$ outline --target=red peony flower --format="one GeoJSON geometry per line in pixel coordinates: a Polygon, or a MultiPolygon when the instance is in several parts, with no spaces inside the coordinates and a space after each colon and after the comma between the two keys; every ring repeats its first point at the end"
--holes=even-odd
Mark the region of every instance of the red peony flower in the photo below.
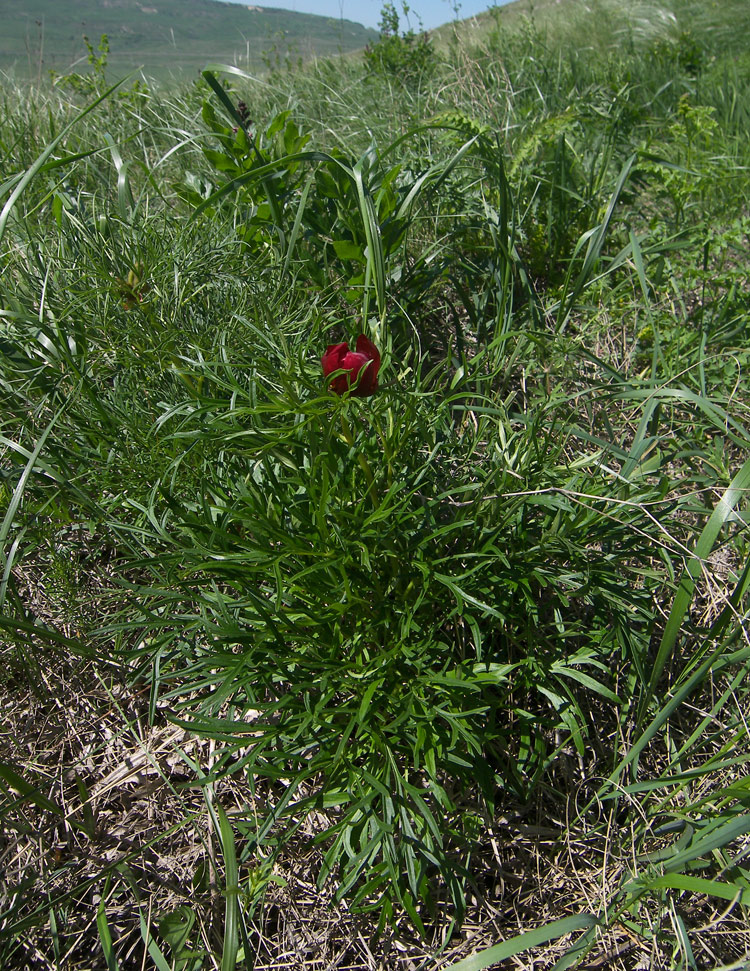
{"type": "Polygon", "coordinates": [[[353,396],[364,397],[373,395],[378,387],[378,373],[381,361],[380,354],[376,346],[364,335],[360,335],[356,342],[356,351],[350,351],[347,342],[329,346],[321,359],[323,371],[326,377],[337,371],[346,371],[332,379],[329,386],[331,390],[338,394],[343,394],[350,389],[353,396]]]}

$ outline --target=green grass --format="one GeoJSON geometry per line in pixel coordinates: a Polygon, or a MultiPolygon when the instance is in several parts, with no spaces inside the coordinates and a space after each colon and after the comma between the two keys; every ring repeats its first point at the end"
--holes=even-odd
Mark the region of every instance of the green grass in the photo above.
{"type": "Polygon", "coordinates": [[[261,81],[213,66],[193,86],[106,85],[102,69],[76,87],[4,87],[0,150],[7,160],[0,189],[0,605],[5,669],[0,824],[11,852],[0,899],[0,952],[7,967],[218,967],[273,966],[300,894],[339,915],[328,936],[354,967],[356,939],[385,961],[390,934],[426,965],[475,970],[520,953],[563,969],[626,951],[661,968],[702,968],[744,959],[748,902],[747,713],[748,319],[748,79],[740,46],[723,55],[709,31],[645,36],[634,20],[628,46],[605,34],[575,55],[528,23],[426,59],[407,42],[388,46],[389,71],[349,58],[261,81]],[[319,361],[326,347],[362,333],[377,343],[384,359],[374,397],[336,396],[326,386],[319,361]],[[471,943],[458,935],[467,918],[482,931],[471,943]]]}
{"type": "Polygon", "coordinates": [[[744,38],[750,23],[750,15],[744,0],[729,0],[721,4],[703,3],[698,0],[671,0],[663,3],[645,0],[626,8],[612,0],[596,0],[592,3],[575,0],[559,3],[554,0],[514,0],[463,21],[442,25],[432,36],[440,47],[447,47],[458,38],[464,45],[511,42],[523,37],[522,44],[534,35],[535,42],[567,57],[574,51],[584,50],[606,56],[616,49],[632,54],[644,45],[664,43],[689,53],[696,43],[699,48],[707,48],[723,58],[747,57],[744,38]]]}

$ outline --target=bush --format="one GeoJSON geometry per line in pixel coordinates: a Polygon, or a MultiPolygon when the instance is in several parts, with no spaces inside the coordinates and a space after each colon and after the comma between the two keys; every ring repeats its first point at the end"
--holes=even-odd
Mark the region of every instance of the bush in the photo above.
{"type": "MultiPolygon", "coordinates": [[[[380,39],[373,45],[366,48],[364,54],[366,63],[372,72],[382,76],[407,82],[412,82],[433,71],[437,63],[437,57],[428,34],[423,31],[416,35],[411,27],[404,31],[400,31],[400,19],[394,3],[386,2],[381,10],[380,39]]],[[[408,17],[409,7],[405,1],[402,5],[403,13],[408,17]]]]}

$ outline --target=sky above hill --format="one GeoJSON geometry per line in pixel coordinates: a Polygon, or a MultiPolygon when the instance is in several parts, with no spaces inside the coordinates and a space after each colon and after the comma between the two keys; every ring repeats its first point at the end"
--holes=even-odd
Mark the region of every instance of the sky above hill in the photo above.
{"type": "MultiPolygon", "coordinates": [[[[316,14],[337,19],[346,19],[360,23],[367,27],[377,28],[380,20],[382,0],[258,0],[257,6],[278,7],[302,13],[316,14]]],[[[493,5],[492,0],[413,0],[409,1],[411,27],[416,31],[421,27],[429,31],[457,17],[463,19],[484,11],[493,5]]],[[[395,0],[394,4],[398,10],[404,30],[408,26],[402,14],[400,0],[395,0]]],[[[228,2],[248,4],[252,0],[224,0],[228,2]]],[[[501,6],[510,0],[497,0],[496,5],[501,6]]]]}

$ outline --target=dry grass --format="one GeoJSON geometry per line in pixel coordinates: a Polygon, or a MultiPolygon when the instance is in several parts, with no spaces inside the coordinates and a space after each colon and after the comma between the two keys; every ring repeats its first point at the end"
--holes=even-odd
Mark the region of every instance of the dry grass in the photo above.
{"type": "MultiPolygon", "coordinates": [[[[4,968],[95,970],[106,968],[95,919],[103,891],[108,924],[122,969],[152,966],[144,947],[143,921],[155,934],[160,917],[187,905],[197,918],[195,935],[208,955],[220,954],[224,909],[222,863],[203,788],[194,785],[194,763],[207,770],[214,756],[211,742],[194,738],[159,715],[149,726],[147,697],[126,687],[124,672],[39,650],[37,685],[11,677],[1,686],[3,760],[38,787],[59,812],[18,798],[7,788],[2,813],[0,906],[6,911],[16,885],[28,883],[20,919],[39,907],[36,921],[16,936],[17,950],[5,956],[4,968]]],[[[265,871],[258,854],[240,863],[240,885],[255,890],[243,897],[254,969],[364,970],[447,968],[455,961],[555,919],[586,911],[604,917],[629,869],[638,869],[633,847],[643,845],[643,805],[631,796],[607,805],[595,802],[599,779],[607,772],[601,755],[617,741],[601,734],[583,758],[564,750],[531,804],[502,803],[471,866],[477,880],[462,928],[444,941],[447,920],[439,914],[427,925],[428,937],[420,941],[404,916],[379,937],[368,915],[354,914],[334,899],[334,886],[316,886],[322,852],[309,841],[323,821],[310,816],[265,871]]],[[[639,910],[640,932],[631,919],[613,920],[582,968],[671,969],[676,914],[690,933],[698,969],[749,959],[750,933],[737,906],[717,906],[707,896],[677,895],[661,903],[650,896],[639,910]]],[[[251,792],[240,776],[234,776],[209,786],[211,800],[221,803],[235,825],[279,798],[278,791],[251,792]]],[[[503,968],[549,969],[570,943],[569,937],[504,963],[503,968]]],[[[719,797],[728,777],[707,777],[697,783],[690,799],[719,797]]],[[[700,703],[683,711],[678,732],[686,735],[703,712],[700,703]]],[[[659,771],[658,757],[652,753],[641,771],[649,778],[659,771]]],[[[616,727],[611,712],[602,711],[600,724],[616,727]]],[[[653,838],[644,844],[650,852],[665,841],[653,838]]],[[[3,657],[7,666],[14,650],[6,646],[3,657]]],[[[208,956],[204,967],[219,966],[208,956]]]]}

